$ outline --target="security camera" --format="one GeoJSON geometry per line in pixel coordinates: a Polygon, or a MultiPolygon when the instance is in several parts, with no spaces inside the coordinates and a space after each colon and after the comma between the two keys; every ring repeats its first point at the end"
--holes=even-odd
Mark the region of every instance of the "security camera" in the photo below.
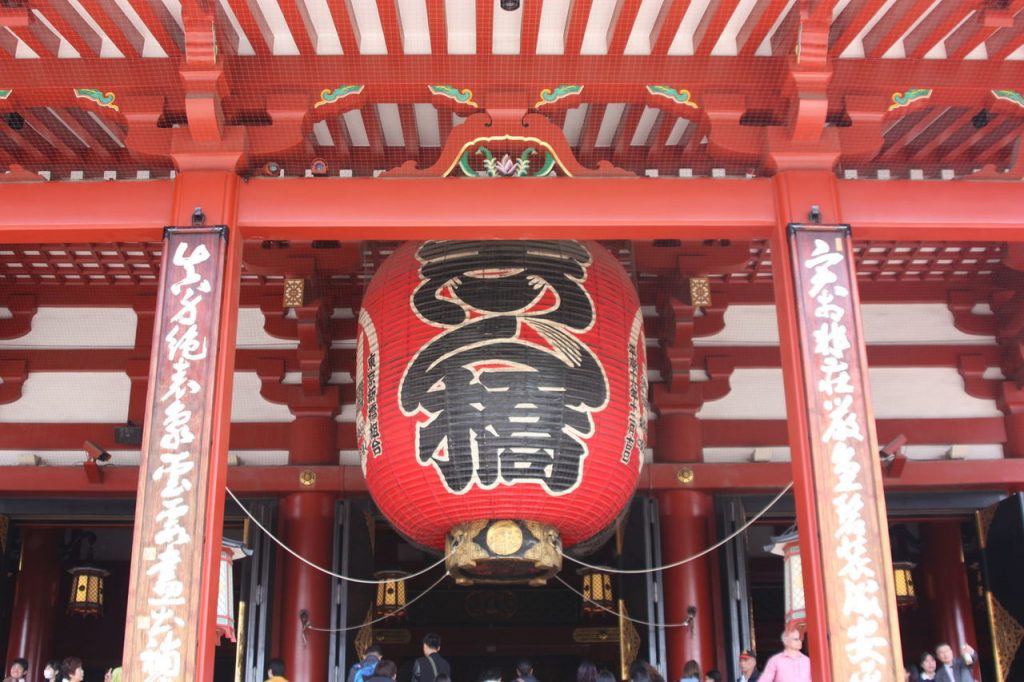
{"type": "Polygon", "coordinates": [[[83,443],[83,448],[90,459],[91,460],[96,462],[105,463],[111,460],[111,454],[98,445],[91,441],[88,440],[83,443]]]}
{"type": "Polygon", "coordinates": [[[501,9],[511,12],[520,9],[520,0],[500,0],[500,5],[501,9]]]}

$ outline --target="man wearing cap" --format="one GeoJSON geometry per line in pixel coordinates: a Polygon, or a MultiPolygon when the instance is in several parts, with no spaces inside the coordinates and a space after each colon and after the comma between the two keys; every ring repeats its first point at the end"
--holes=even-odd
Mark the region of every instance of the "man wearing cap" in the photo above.
{"type": "Polygon", "coordinates": [[[739,667],[741,674],[737,679],[737,682],[758,682],[761,673],[757,668],[756,654],[750,649],[743,649],[739,655],[739,667]]]}
{"type": "Polygon", "coordinates": [[[798,630],[792,629],[782,633],[781,640],[784,647],[783,651],[770,658],[762,674],[759,678],[759,682],[811,682],[810,659],[802,653],[802,635],[798,630]]]}

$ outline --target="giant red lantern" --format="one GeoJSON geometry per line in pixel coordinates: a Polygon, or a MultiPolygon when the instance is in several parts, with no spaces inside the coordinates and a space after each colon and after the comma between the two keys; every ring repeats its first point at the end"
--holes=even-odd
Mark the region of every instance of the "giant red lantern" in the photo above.
{"type": "Polygon", "coordinates": [[[357,345],[357,435],[367,485],[378,507],[398,530],[414,542],[437,550],[448,546],[449,566],[458,578],[500,580],[551,575],[561,551],[596,536],[614,523],[633,493],[643,461],[647,414],[646,360],[642,316],[634,286],[620,264],[598,243],[561,241],[436,241],[405,244],[386,260],[368,286],[359,318],[357,345]]]}

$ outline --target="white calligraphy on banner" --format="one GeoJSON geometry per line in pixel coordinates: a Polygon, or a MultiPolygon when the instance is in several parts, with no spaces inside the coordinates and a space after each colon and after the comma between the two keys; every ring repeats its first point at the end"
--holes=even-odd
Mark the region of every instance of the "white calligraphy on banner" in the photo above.
{"type": "Polygon", "coordinates": [[[210,254],[206,246],[200,243],[188,253],[189,243],[180,243],[168,264],[176,270],[165,275],[165,281],[171,282],[166,295],[175,297],[169,313],[169,329],[161,341],[164,360],[173,370],[167,390],[155,397],[159,407],[159,465],[151,474],[153,493],[161,499],[151,537],[143,538],[144,546],[153,549],[143,554],[144,579],[150,581],[144,645],[139,654],[139,663],[146,682],[164,682],[181,679],[183,662],[182,639],[186,623],[179,609],[186,604],[186,580],[192,579],[182,571],[183,549],[192,544],[193,538],[180,521],[189,515],[192,498],[194,472],[201,446],[193,429],[193,414],[188,398],[202,393],[204,387],[192,367],[194,362],[206,358],[209,350],[206,337],[200,334],[198,322],[203,312],[204,296],[212,291],[211,283],[197,271],[197,266],[209,260],[210,254]]]}
{"type": "Polygon", "coordinates": [[[845,654],[853,672],[849,682],[881,682],[887,663],[888,638],[883,606],[885,597],[880,579],[880,569],[869,548],[864,492],[866,475],[856,455],[866,437],[862,422],[863,416],[854,406],[854,389],[850,374],[851,353],[855,350],[847,327],[853,315],[849,289],[840,283],[836,270],[845,267],[845,254],[837,241],[834,249],[828,240],[815,239],[813,252],[802,264],[811,274],[807,294],[814,302],[813,311],[817,326],[813,330],[816,382],[819,403],[828,414],[820,437],[831,465],[831,508],[835,522],[835,552],[842,589],[841,601],[843,617],[847,620],[845,654]]]}

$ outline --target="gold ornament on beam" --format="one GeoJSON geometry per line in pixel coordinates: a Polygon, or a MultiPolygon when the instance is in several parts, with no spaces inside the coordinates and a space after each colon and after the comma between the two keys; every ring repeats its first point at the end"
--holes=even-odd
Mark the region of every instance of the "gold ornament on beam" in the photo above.
{"type": "Polygon", "coordinates": [[[305,280],[301,278],[289,278],[284,280],[283,300],[282,307],[289,308],[294,308],[303,306],[305,302],[304,298],[305,280]]]}
{"type": "Polygon", "coordinates": [[[689,286],[690,304],[695,307],[706,307],[712,305],[712,298],[709,279],[706,277],[691,277],[689,280],[689,286]]]}

